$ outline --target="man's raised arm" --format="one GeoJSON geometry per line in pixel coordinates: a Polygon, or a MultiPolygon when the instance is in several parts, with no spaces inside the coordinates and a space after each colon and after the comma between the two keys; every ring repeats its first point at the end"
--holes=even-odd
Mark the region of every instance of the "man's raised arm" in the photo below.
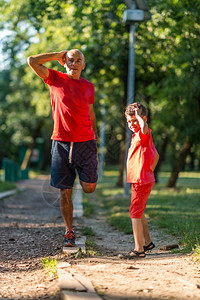
{"type": "Polygon", "coordinates": [[[67,51],[60,51],[62,52],[57,52],[41,54],[35,55],[28,57],[27,61],[29,65],[37,75],[43,79],[44,79],[48,78],[49,74],[49,72],[48,68],[44,66],[44,62],[45,63],[49,61],[53,61],[55,60],[59,61],[60,64],[64,66],[66,59],[66,55],[67,51]]]}

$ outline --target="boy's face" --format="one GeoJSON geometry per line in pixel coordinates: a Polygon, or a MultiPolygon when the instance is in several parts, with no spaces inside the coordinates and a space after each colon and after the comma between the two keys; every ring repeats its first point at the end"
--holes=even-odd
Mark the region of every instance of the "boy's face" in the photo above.
{"type": "Polygon", "coordinates": [[[135,116],[133,115],[129,116],[131,115],[127,115],[127,123],[130,130],[135,133],[139,131],[140,129],[139,123],[135,116]]]}

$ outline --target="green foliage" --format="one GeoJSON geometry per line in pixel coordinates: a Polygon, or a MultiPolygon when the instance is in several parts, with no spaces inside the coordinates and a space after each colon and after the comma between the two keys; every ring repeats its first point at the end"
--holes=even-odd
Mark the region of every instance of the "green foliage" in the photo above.
{"type": "Polygon", "coordinates": [[[195,248],[193,250],[193,259],[198,262],[200,262],[200,246],[198,243],[195,248]]]}
{"type": "Polygon", "coordinates": [[[9,190],[16,189],[16,185],[12,183],[4,181],[2,182],[0,179],[0,192],[8,191],[9,190]]]}
{"type": "Polygon", "coordinates": [[[81,248],[79,247],[77,251],[74,255],[76,259],[78,259],[84,257],[84,253],[83,253],[81,248]]]}
{"type": "MultiPolygon", "coordinates": [[[[2,42],[6,69],[0,71],[0,124],[1,132],[0,137],[5,147],[0,150],[0,159],[8,152],[10,157],[17,157],[18,150],[21,142],[29,145],[34,142],[35,135],[42,136],[47,143],[51,135],[52,127],[51,107],[48,87],[31,70],[27,65],[26,60],[27,56],[34,54],[57,51],[73,48],[78,48],[84,52],[87,64],[82,76],[93,82],[95,86],[95,109],[98,128],[102,121],[102,107],[106,110],[105,120],[106,138],[106,158],[118,163],[120,144],[124,137],[123,113],[126,102],[129,27],[122,23],[123,11],[127,8],[122,0],[101,0],[97,1],[85,0],[55,0],[27,1],[3,0],[0,9],[0,28],[8,31],[2,42]]],[[[200,63],[200,47],[199,26],[200,5],[198,1],[191,3],[187,0],[174,1],[166,0],[153,1],[147,0],[152,13],[152,19],[137,25],[135,50],[136,66],[135,100],[144,102],[150,110],[149,119],[156,146],[160,150],[164,136],[169,135],[168,159],[171,165],[176,161],[180,149],[187,137],[194,145],[194,153],[199,156],[197,149],[199,145],[200,113],[200,90],[199,83],[200,63]]],[[[61,71],[66,71],[56,62],[51,62],[46,65],[61,71]]]]}
{"type": "Polygon", "coordinates": [[[44,259],[43,257],[41,262],[44,269],[47,273],[50,276],[54,276],[56,274],[57,270],[57,260],[55,259],[47,258],[45,257],[44,259]]]}
{"type": "Polygon", "coordinates": [[[93,228],[91,228],[87,226],[85,226],[82,231],[82,234],[88,236],[95,236],[95,234],[92,229],[93,228]]]}
{"type": "Polygon", "coordinates": [[[91,255],[92,256],[96,255],[100,255],[99,248],[96,244],[93,238],[92,237],[88,237],[86,241],[86,248],[87,254],[91,255]]]}

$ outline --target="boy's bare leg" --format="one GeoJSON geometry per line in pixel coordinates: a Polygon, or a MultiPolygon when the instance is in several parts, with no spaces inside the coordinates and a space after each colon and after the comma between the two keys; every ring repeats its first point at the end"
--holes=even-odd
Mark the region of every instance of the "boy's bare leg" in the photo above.
{"type": "Polygon", "coordinates": [[[133,233],[135,242],[135,249],[133,250],[140,252],[144,251],[143,244],[143,227],[142,220],[137,218],[131,218],[132,222],[133,233]]]}
{"type": "Polygon", "coordinates": [[[143,236],[144,240],[143,241],[145,246],[150,245],[148,244],[152,241],[151,240],[148,228],[148,224],[144,214],[143,214],[141,218],[143,229],[143,236]]]}
{"type": "Polygon", "coordinates": [[[60,209],[62,214],[66,229],[66,231],[68,231],[72,229],[72,225],[73,211],[72,192],[72,189],[61,189],[60,192],[60,209]]]}

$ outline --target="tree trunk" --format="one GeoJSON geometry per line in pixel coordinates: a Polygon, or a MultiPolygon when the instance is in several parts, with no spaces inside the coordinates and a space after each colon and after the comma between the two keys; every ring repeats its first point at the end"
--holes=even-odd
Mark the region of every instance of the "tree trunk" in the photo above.
{"type": "Polygon", "coordinates": [[[36,140],[40,135],[41,130],[45,120],[44,118],[40,120],[36,129],[33,136],[33,141],[32,143],[26,151],[24,158],[21,165],[21,169],[23,170],[27,168],[29,164],[32,152],[36,145],[36,140]]]}
{"type": "Polygon", "coordinates": [[[162,164],[163,163],[165,159],[166,150],[168,143],[169,139],[169,135],[167,132],[162,142],[162,144],[159,154],[159,160],[156,167],[154,173],[156,183],[157,181],[158,183],[158,173],[162,164]]]}
{"type": "Polygon", "coordinates": [[[195,167],[195,153],[193,152],[191,152],[190,157],[190,171],[194,171],[195,167]]]}
{"type": "Polygon", "coordinates": [[[189,154],[192,146],[192,143],[190,141],[186,141],[183,146],[181,150],[180,149],[180,154],[176,163],[171,173],[171,175],[167,183],[166,187],[175,187],[178,177],[180,171],[183,170],[185,163],[187,155],[189,154]]]}

